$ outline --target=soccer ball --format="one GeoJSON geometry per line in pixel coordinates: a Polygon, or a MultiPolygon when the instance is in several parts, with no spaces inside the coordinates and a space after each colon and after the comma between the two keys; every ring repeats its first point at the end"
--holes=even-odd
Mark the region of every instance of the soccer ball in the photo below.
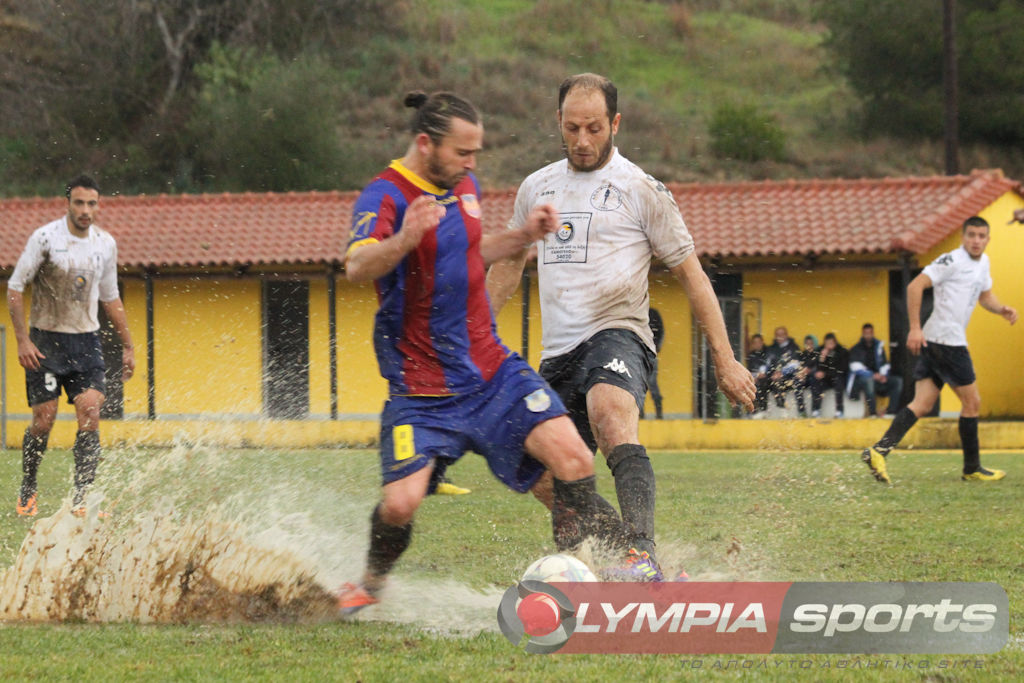
{"type": "Polygon", "coordinates": [[[597,578],[583,562],[568,554],[547,555],[537,560],[528,567],[523,575],[522,580],[534,580],[548,583],[565,582],[597,582],[597,578]]]}

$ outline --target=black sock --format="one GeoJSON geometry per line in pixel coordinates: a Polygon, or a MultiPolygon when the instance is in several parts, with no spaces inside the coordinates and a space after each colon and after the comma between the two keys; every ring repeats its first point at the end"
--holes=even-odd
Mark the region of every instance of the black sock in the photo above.
{"type": "Polygon", "coordinates": [[[981,468],[980,461],[980,450],[978,434],[978,417],[965,417],[961,416],[958,423],[959,433],[963,451],[963,474],[969,474],[977,471],[981,468]]]}
{"type": "Polygon", "coordinates": [[[101,452],[98,431],[79,430],[76,435],[73,451],[75,465],[73,507],[81,506],[84,502],[86,490],[94,482],[101,452]]]}
{"type": "Polygon", "coordinates": [[[875,444],[874,448],[884,456],[888,454],[902,439],[905,435],[913,426],[916,422],[918,418],[909,407],[903,407],[895,416],[889,427],[881,439],[875,444]]]}
{"type": "Polygon", "coordinates": [[[41,436],[34,435],[29,428],[26,428],[22,445],[22,462],[23,478],[19,495],[20,502],[27,502],[30,497],[37,492],[37,471],[47,447],[48,433],[41,436]]]}
{"type": "Polygon", "coordinates": [[[403,552],[409,547],[411,540],[413,525],[412,521],[402,526],[393,526],[385,523],[381,518],[378,504],[373,511],[371,518],[370,547],[368,552],[367,567],[369,574],[382,577],[389,573],[403,552]]]}
{"type": "Polygon", "coordinates": [[[593,509],[592,516],[593,520],[591,525],[584,524],[584,528],[592,530],[587,535],[595,535],[607,549],[615,551],[625,551],[629,544],[619,512],[595,490],[592,497],[593,509]]]}
{"type": "Polygon", "coordinates": [[[572,551],[578,548],[585,538],[593,536],[615,549],[622,549],[624,542],[624,531],[618,514],[610,504],[596,493],[596,476],[592,475],[575,481],[564,481],[557,478],[553,479],[554,504],[552,510],[553,537],[558,551],[572,551]]]}
{"type": "Polygon", "coordinates": [[[613,475],[622,518],[630,543],[639,550],[644,550],[654,555],[654,520],[656,489],[654,473],[644,447],[638,444],[622,444],[612,449],[607,458],[608,465],[613,475]]]}

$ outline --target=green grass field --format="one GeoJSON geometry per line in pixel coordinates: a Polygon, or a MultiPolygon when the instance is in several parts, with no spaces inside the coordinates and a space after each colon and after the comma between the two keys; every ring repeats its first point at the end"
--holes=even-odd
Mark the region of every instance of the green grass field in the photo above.
{"type": "MultiPolygon", "coordinates": [[[[191,613],[187,624],[92,623],[81,619],[48,624],[0,623],[0,679],[157,680],[261,679],[375,681],[493,680],[516,681],[645,679],[674,680],[698,675],[743,676],[763,680],[1019,680],[1024,674],[1021,621],[1024,604],[1020,453],[985,453],[984,464],[1009,470],[1009,478],[997,484],[965,484],[958,479],[958,452],[899,453],[891,459],[892,488],[875,483],[854,453],[668,453],[652,456],[659,479],[658,525],[663,562],[684,566],[694,580],[840,581],[995,581],[1008,592],[1011,607],[1010,642],[999,654],[984,656],[676,656],[526,655],[498,634],[494,617],[500,595],[532,560],[553,550],[547,513],[530,497],[505,492],[490,476],[480,458],[470,455],[450,472],[472,495],[429,499],[419,513],[413,545],[401,561],[384,602],[353,623],[264,618],[242,623],[202,623],[201,613],[191,613]]],[[[274,548],[314,567],[319,581],[329,588],[356,576],[362,563],[368,515],[377,495],[376,455],[366,451],[232,451],[182,446],[166,450],[109,449],[98,483],[117,513],[103,533],[121,533],[151,509],[181,520],[214,518],[235,524],[233,533],[256,545],[274,548]]],[[[0,484],[9,503],[0,510],[0,575],[11,565],[32,522],[15,516],[13,502],[20,475],[19,452],[0,454],[0,484]]],[[[50,452],[40,474],[41,518],[57,512],[71,472],[68,452],[50,452]]],[[[599,470],[604,495],[614,499],[606,469],[599,470]]]]}

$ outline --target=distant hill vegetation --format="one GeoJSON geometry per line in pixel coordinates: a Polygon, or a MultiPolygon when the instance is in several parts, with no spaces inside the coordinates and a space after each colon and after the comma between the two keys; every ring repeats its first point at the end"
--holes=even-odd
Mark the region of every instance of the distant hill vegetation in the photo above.
{"type": "MultiPolygon", "coordinates": [[[[555,117],[557,84],[567,75],[583,71],[603,72],[618,84],[623,122],[616,142],[624,154],[664,181],[937,174],[944,170],[941,125],[880,126],[878,94],[866,93],[841,38],[859,15],[828,10],[863,2],[875,25],[894,12],[879,40],[900,41],[895,13],[917,8],[929,23],[906,35],[931,35],[919,62],[942,73],[934,51],[936,34],[941,48],[941,14],[920,7],[942,5],[933,0],[822,2],[815,0],[691,0],[683,2],[624,0],[393,0],[294,0],[288,3],[212,0],[202,3],[139,3],[128,0],[81,0],[75,4],[17,3],[0,13],[0,191],[3,195],[56,194],[64,178],[83,170],[98,175],[106,191],[123,193],[355,189],[405,149],[408,114],[400,102],[407,89],[450,89],[470,97],[484,112],[486,138],[478,175],[487,187],[509,187],[561,153],[555,117]]],[[[960,168],[1001,167],[1012,177],[1024,178],[1024,151],[1017,139],[967,135],[960,168]]],[[[918,76],[894,50],[890,87],[902,93],[918,76]]],[[[991,26],[970,28],[975,5],[1000,6],[1008,3],[963,0],[966,31],[987,30],[985,44],[999,46],[991,26]]],[[[935,118],[934,72],[931,87],[919,94],[920,116],[935,118]]],[[[1024,92],[1018,71],[1006,69],[999,87],[1024,92]]],[[[968,63],[982,70],[974,50],[968,63]]]]}

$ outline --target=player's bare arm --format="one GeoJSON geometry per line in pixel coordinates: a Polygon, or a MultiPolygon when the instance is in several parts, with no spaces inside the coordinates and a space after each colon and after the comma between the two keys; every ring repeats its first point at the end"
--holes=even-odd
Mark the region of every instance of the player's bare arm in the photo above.
{"type": "Polygon", "coordinates": [[[924,290],[932,287],[932,280],[926,273],[921,273],[912,280],[907,289],[907,306],[909,322],[909,331],[907,341],[907,347],[910,352],[915,355],[919,354],[921,349],[926,343],[921,325],[920,316],[923,294],[924,290]]]}
{"type": "Polygon", "coordinates": [[[437,228],[446,210],[428,195],[422,195],[411,202],[406,210],[400,229],[391,237],[378,242],[367,243],[352,250],[346,255],[345,264],[346,277],[351,282],[371,281],[380,278],[393,270],[405,256],[416,248],[427,233],[437,228]]]}
{"type": "Polygon", "coordinates": [[[122,301],[118,299],[106,302],[101,302],[107,317],[113,325],[122,343],[122,381],[126,381],[133,376],[136,364],[135,362],[134,347],[127,323],[126,316],[122,301]]]}
{"type": "Polygon", "coordinates": [[[481,243],[481,249],[485,262],[490,264],[487,275],[486,287],[493,315],[497,314],[516,290],[520,282],[530,246],[550,232],[557,231],[557,212],[552,205],[541,205],[530,212],[526,225],[517,228],[483,236],[481,243]],[[515,249],[510,255],[489,260],[488,255],[500,250],[504,247],[515,249]]]}
{"type": "Polygon", "coordinates": [[[1007,320],[1012,326],[1017,320],[1018,315],[1016,309],[1002,304],[991,290],[989,290],[982,293],[979,297],[979,302],[983,308],[990,312],[1000,316],[1007,320]]]}
{"type": "Polygon", "coordinates": [[[45,358],[29,337],[28,331],[25,321],[23,293],[8,288],[7,299],[9,311],[12,321],[12,325],[17,343],[19,364],[26,369],[37,371],[40,367],[40,360],[45,358]]]}
{"type": "Polygon", "coordinates": [[[749,412],[753,412],[756,389],[751,373],[735,357],[729,340],[719,304],[709,280],[704,272],[696,255],[692,252],[682,263],[672,268],[671,272],[683,286],[699,324],[711,346],[719,388],[725,395],[732,405],[740,405],[749,412]]]}
{"type": "Polygon", "coordinates": [[[525,263],[525,256],[529,247],[546,235],[558,231],[558,215],[556,210],[551,204],[539,205],[531,210],[524,224],[514,229],[496,232],[481,237],[481,253],[487,266],[500,260],[513,258],[525,263]]]}

